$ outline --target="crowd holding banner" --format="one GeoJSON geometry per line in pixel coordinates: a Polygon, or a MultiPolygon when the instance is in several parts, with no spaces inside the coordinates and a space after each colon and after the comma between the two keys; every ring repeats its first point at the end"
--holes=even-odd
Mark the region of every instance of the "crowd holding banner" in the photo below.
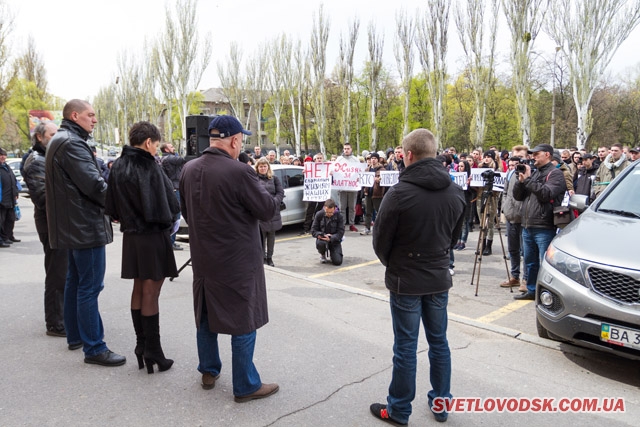
{"type": "MultiPolygon", "coordinates": [[[[321,163],[307,162],[304,165],[304,201],[323,202],[330,198],[332,190],[358,191],[362,187],[373,187],[375,172],[365,172],[367,167],[366,163],[357,164],[344,162],[325,162],[321,163]]],[[[380,171],[381,185],[385,187],[391,187],[399,181],[399,171],[380,171]]],[[[492,169],[484,168],[471,168],[471,176],[470,187],[484,187],[485,183],[482,173],[492,169]]],[[[467,189],[467,175],[463,172],[450,172],[452,181],[459,185],[465,190],[467,189]]],[[[504,188],[506,173],[495,172],[493,191],[502,192],[504,188]]]]}

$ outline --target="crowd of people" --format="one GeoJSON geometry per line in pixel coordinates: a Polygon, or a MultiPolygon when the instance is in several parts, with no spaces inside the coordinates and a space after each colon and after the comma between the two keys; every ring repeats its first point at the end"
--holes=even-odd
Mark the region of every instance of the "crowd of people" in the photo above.
{"type": "MultiPolygon", "coordinates": [[[[166,277],[177,277],[175,236],[182,214],[188,223],[193,274],[193,300],[201,386],[207,390],[213,389],[222,371],[218,335],[231,335],[233,396],[238,403],[271,396],[280,389],[277,383],[263,383],[253,360],[257,330],[269,322],[264,265],[273,266],[275,234],[282,226],[280,211],[285,204],[283,186],[270,165],[326,161],[322,152],[301,160],[285,151],[279,158],[274,150],[263,156],[261,146],[248,153],[242,151],[244,135],[251,135],[234,116],[215,116],[208,126],[210,147],[189,163],[176,154],[172,144],[162,143],[159,128],[146,121],[138,122],[129,129],[129,143],[109,168],[107,178],[87,141],[98,119],[90,103],[75,99],[65,105],[59,130],[52,122],[37,126],[33,135],[31,153],[25,158],[24,173],[34,207],[34,219],[45,257],[45,323],[47,335],[66,338],[69,350],[83,349],[85,363],[112,366],[123,366],[127,358],[110,350],[104,340],[105,333],[97,302],[104,285],[106,262],[105,246],[113,241],[112,223],[123,233],[121,279],[133,280],[130,308],[135,340],[134,352],[140,369],[167,371],[174,362],[163,354],[159,324],[159,297],[166,277]]],[[[385,269],[385,284],[389,292],[394,337],[393,366],[386,404],[376,402],[369,407],[375,418],[401,425],[408,424],[416,391],[416,350],[421,322],[429,345],[431,389],[426,397],[436,421],[446,421],[448,414],[433,410],[434,399],[451,397],[451,357],[446,334],[448,294],[454,272],[454,251],[462,251],[475,225],[480,225],[482,256],[491,256],[494,228],[505,216],[511,277],[498,286],[519,288],[518,300],[534,300],[539,266],[549,243],[562,227],[555,219],[570,195],[581,194],[593,200],[631,162],[638,159],[639,148],[627,149],[619,144],[599,148],[596,155],[576,149],[558,151],[548,144],[499,151],[494,147],[460,154],[452,147],[438,154],[435,136],[424,128],[409,133],[399,146],[384,152],[364,152],[358,157],[348,143],[332,161],[366,163],[366,171],[373,173],[373,184],[358,191],[340,191],[336,199],[308,203],[302,234],[312,234],[322,263],[343,264],[342,241],[346,230],[372,237],[372,247],[385,269]],[[504,191],[470,186],[474,167],[505,174],[504,191]],[[380,186],[380,171],[400,171],[397,185],[389,187],[380,186]],[[452,181],[451,172],[462,173],[467,183],[466,190],[452,181]],[[355,227],[360,215],[365,229],[355,227]]],[[[0,248],[20,241],[12,235],[18,191],[14,175],[5,164],[6,152],[0,148],[0,248]]]]}

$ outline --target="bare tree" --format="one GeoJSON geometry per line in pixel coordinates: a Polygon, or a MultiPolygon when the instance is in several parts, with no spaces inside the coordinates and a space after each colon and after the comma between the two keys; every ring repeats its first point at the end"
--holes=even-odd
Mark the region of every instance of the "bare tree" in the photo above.
{"type": "Polygon", "coordinates": [[[172,137],[173,133],[171,120],[175,95],[174,79],[176,66],[175,62],[176,60],[174,53],[177,49],[177,29],[169,13],[166,13],[165,20],[165,27],[152,50],[152,66],[157,72],[156,76],[162,93],[167,111],[168,120],[166,120],[165,133],[165,140],[172,141],[172,137]]]}
{"type": "Polygon", "coordinates": [[[410,94],[413,74],[414,58],[413,50],[415,38],[415,21],[408,16],[407,12],[404,10],[396,14],[396,36],[394,40],[394,53],[400,78],[404,98],[403,111],[403,136],[406,136],[409,132],[410,94]]]}
{"type": "Polygon", "coordinates": [[[581,149],[585,147],[591,131],[589,110],[591,99],[598,84],[616,51],[640,21],[640,0],[584,0],[577,2],[570,0],[552,0],[551,5],[551,12],[547,18],[545,29],[560,48],[562,53],[567,60],[577,115],[576,144],[581,149]]]}
{"type": "Polygon", "coordinates": [[[321,4],[317,14],[313,13],[313,25],[311,39],[311,49],[310,53],[313,70],[314,84],[315,94],[314,101],[316,113],[315,117],[317,133],[320,151],[326,155],[325,141],[326,121],[325,94],[326,52],[326,48],[329,34],[330,22],[323,12],[323,5],[321,4]]]}
{"type": "MultiPolygon", "coordinates": [[[[340,39],[338,73],[339,83],[342,89],[343,94],[342,117],[341,123],[342,127],[341,132],[344,144],[349,143],[351,128],[351,94],[354,71],[353,65],[355,49],[358,36],[360,23],[357,17],[349,25],[349,31],[348,38],[345,42],[341,34],[340,39]]],[[[356,152],[360,151],[359,144],[356,152]]]]}
{"type": "Polygon", "coordinates": [[[0,0],[0,111],[4,110],[6,105],[9,100],[11,92],[8,84],[15,75],[15,68],[9,66],[10,48],[9,38],[13,30],[14,16],[10,8],[4,0],[0,0]]]}
{"type": "Polygon", "coordinates": [[[422,66],[425,73],[432,104],[434,133],[440,147],[443,147],[444,131],[444,110],[445,104],[447,71],[446,66],[446,59],[448,40],[449,11],[450,5],[449,0],[428,0],[427,9],[422,20],[418,20],[418,36],[416,41],[422,66]]]}
{"type": "Polygon", "coordinates": [[[294,134],[296,156],[301,156],[301,140],[302,114],[304,94],[307,89],[306,78],[310,73],[310,63],[308,53],[303,51],[301,41],[298,40],[288,59],[290,64],[287,68],[285,75],[284,85],[287,90],[291,111],[294,134]]]}
{"type": "MultiPolygon", "coordinates": [[[[274,141],[276,146],[280,146],[281,118],[284,107],[287,100],[287,90],[288,76],[291,72],[291,64],[292,44],[286,34],[282,34],[281,36],[273,40],[269,50],[270,60],[267,76],[270,95],[270,102],[276,122],[276,128],[274,141]]],[[[278,149],[278,158],[280,154],[278,149]]]]}
{"type": "Polygon", "coordinates": [[[485,16],[485,6],[487,2],[482,0],[465,0],[465,8],[460,0],[457,4],[455,21],[460,39],[465,53],[466,63],[466,70],[469,75],[469,82],[474,95],[475,117],[475,138],[473,146],[478,147],[483,146],[485,136],[486,124],[487,104],[493,79],[497,26],[497,20],[499,9],[498,0],[489,0],[489,16],[485,16]]]}
{"type": "Polygon", "coordinates": [[[15,66],[17,67],[16,73],[26,80],[34,82],[39,91],[41,91],[43,95],[47,92],[47,86],[46,71],[42,57],[36,48],[34,40],[32,36],[29,36],[26,49],[23,54],[18,57],[15,62],[15,66]]]}
{"type": "Polygon", "coordinates": [[[530,85],[529,86],[531,64],[530,55],[532,51],[534,42],[543,23],[549,0],[502,0],[503,8],[511,34],[511,52],[510,56],[513,72],[513,80],[519,114],[523,145],[529,145],[531,138],[531,122],[528,104],[530,85]]]}
{"type": "Polygon", "coordinates": [[[369,74],[370,108],[370,151],[376,151],[377,147],[377,126],[376,119],[378,103],[377,95],[378,89],[378,81],[382,67],[382,58],[384,42],[384,35],[377,34],[375,24],[371,21],[368,27],[369,74]]]}
{"type": "Polygon", "coordinates": [[[239,121],[243,122],[244,116],[244,103],[245,99],[244,78],[241,72],[242,58],[243,54],[241,49],[235,41],[230,44],[230,52],[225,62],[218,61],[217,65],[218,69],[218,74],[221,84],[221,88],[223,93],[227,99],[233,111],[232,112],[239,121]]]}
{"type": "Polygon", "coordinates": [[[261,146],[261,130],[262,112],[264,105],[266,96],[267,74],[269,66],[267,56],[269,54],[267,46],[259,46],[255,55],[247,62],[246,81],[246,86],[248,99],[251,109],[254,113],[257,127],[254,132],[257,139],[257,144],[261,146]]]}
{"type": "Polygon", "coordinates": [[[197,6],[197,0],[178,0],[175,7],[176,14],[175,23],[177,41],[175,54],[175,81],[176,97],[181,107],[179,111],[181,128],[180,130],[181,140],[184,140],[185,120],[188,110],[189,93],[195,91],[210,60],[212,49],[211,38],[210,34],[202,40],[196,31],[198,27],[196,18],[197,6]]]}

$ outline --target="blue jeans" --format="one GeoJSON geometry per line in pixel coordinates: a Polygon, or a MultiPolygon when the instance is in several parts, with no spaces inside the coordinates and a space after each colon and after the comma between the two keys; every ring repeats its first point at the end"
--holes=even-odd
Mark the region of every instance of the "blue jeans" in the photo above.
{"type": "Polygon", "coordinates": [[[415,397],[416,387],[417,346],[421,319],[423,323],[429,348],[428,353],[430,365],[430,379],[432,390],[428,392],[429,408],[436,397],[452,398],[450,392],[451,376],[451,356],[446,335],[447,325],[447,314],[448,292],[429,295],[400,295],[390,292],[390,303],[394,335],[394,350],[392,379],[389,389],[387,400],[389,415],[395,420],[401,423],[407,423],[412,410],[411,403],[415,397]]]}
{"type": "Polygon", "coordinates": [[[536,289],[537,275],[542,261],[546,251],[550,243],[556,234],[556,229],[523,228],[522,232],[524,251],[524,259],[527,270],[527,288],[529,293],[535,293],[536,289]]]}
{"type": "MultiPolygon", "coordinates": [[[[253,358],[256,336],[256,330],[246,334],[231,336],[232,356],[232,374],[233,392],[234,396],[245,396],[253,393],[260,389],[262,385],[261,379],[253,362],[253,358]]],[[[215,377],[221,372],[222,365],[219,354],[218,337],[218,333],[210,332],[208,321],[208,314],[206,305],[203,301],[203,310],[201,316],[200,326],[197,330],[197,343],[199,360],[198,371],[202,373],[208,372],[215,377]]]]}
{"type": "Polygon", "coordinates": [[[67,343],[72,344],[83,343],[83,350],[86,356],[90,357],[102,353],[108,349],[104,341],[104,330],[98,306],[98,297],[104,286],[104,279],[106,264],[106,256],[105,245],[96,248],[84,249],[72,249],[68,251],[68,268],[64,293],[64,322],[67,335],[67,343]]]}

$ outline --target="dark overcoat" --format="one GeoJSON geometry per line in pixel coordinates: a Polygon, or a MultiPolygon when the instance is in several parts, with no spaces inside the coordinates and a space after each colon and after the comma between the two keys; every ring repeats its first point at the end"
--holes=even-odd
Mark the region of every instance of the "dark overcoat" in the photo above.
{"type": "Polygon", "coordinates": [[[210,147],[203,151],[200,157],[189,162],[183,168],[180,180],[181,212],[188,224],[193,275],[193,290],[196,327],[199,327],[203,301],[206,300],[209,327],[212,332],[234,335],[245,334],[256,330],[268,322],[267,298],[263,262],[263,252],[258,222],[270,220],[279,210],[280,199],[269,194],[260,183],[254,170],[248,165],[233,159],[223,150],[210,147]]]}
{"type": "MultiPolygon", "coordinates": [[[[281,201],[284,197],[284,190],[278,177],[274,175],[270,180],[267,176],[258,174],[261,184],[264,186],[268,193],[275,197],[280,197],[281,201]]],[[[260,229],[264,232],[274,232],[280,230],[282,227],[282,220],[279,208],[274,217],[267,221],[259,221],[260,229]]]]}

